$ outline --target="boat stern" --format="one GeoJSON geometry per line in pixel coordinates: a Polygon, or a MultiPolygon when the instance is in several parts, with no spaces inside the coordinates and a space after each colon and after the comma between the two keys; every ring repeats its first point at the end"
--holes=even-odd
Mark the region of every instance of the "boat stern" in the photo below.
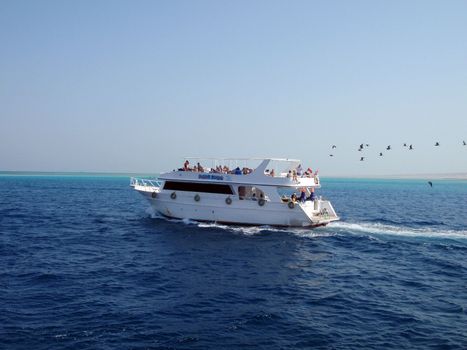
{"type": "Polygon", "coordinates": [[[335,211],[330,201],[320,198],[310,202],[306,202],[300,206],[308,217],[311,222],[311,226],[325,226],[331,222],[340,220],[335,211]]]}

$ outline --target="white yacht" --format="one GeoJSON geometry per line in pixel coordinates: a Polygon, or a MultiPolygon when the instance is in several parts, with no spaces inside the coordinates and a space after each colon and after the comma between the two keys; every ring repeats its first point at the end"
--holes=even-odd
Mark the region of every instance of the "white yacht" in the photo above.
{"type": "Polygon", "coordinates": [[[326,225],[339,219],[331,203],[315,195],[315,189],[320,188],[319,176],[301,169],[300,160],[272,158],[240,160],[210,159],[212,168],[203,168],[197,158],[187,158],[183,168],[159,175],[158,180],[131,178],[130,185],[147,199],[156,213],[169,218],[184,219],[231,224],[313,227],[326,225]],[[235,166],[243,162],[247,164],[254,161],[260,164],[254,168],[235,166]],[[228,162],[236,167],[233,171],[222,163],[228,162]],[[189,160],[198,161],[198,166],[190,167],[189,160]]]}

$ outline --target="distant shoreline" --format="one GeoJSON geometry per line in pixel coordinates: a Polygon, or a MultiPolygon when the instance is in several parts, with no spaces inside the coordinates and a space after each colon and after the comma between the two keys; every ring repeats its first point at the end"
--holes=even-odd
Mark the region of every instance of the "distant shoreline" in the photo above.
{"type": "MultiPolygon", "coordinates": [[[[411,174],[389,175],[324,175],[320,176],[324,179],[328,178],[357,179],[376,179],[399,180],[456,180],[467,181],[467,173],[439,173],[437,174],[411,174]]],[[[121,172],[58,172],[50,171],[52,172],[42,171],[0,171],[0,177],[3,176],[68,176],[111,177],[156,177],[161,173],[143,173],[121,172]]]]}

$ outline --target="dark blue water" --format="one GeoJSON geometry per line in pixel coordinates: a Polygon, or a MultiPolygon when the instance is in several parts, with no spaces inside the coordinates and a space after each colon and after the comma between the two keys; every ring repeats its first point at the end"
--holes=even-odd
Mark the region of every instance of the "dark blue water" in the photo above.
{"type": "Polygon", "coordinates": [[[467,182],[437,181],[431,189],[424,181],[324,180],[321,194],[331,199],[343,221],[325,228],[280,230],[266,227],[237,227],[170,221],[151,217],[145,212],[148,206],[140,196],[129,188],[127,178],[104,177],[2,176],[0,182],[0,349],[7,349],[402,349],[467,349],[467,182]]]}

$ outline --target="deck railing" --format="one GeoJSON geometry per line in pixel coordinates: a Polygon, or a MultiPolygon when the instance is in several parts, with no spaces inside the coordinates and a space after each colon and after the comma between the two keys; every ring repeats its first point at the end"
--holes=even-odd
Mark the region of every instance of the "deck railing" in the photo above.
{"type": "Polygon", "coordinates": [[[161,182],[157,180],[145,179],[141,178],[131,177],[130,182],[130,186],[135,187],[135,186],[152,187],[161,187],[162,183],[161,182]]]}

